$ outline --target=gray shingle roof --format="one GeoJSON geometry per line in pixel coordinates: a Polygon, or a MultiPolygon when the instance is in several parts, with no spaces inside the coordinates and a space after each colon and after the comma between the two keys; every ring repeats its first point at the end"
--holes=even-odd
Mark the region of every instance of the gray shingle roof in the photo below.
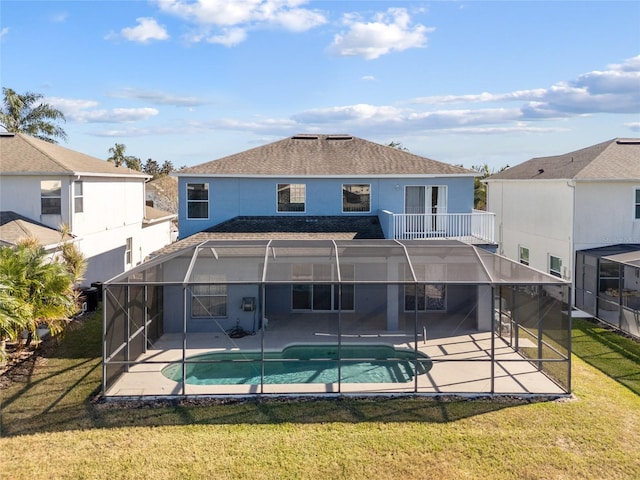
{"type": "Polygon", "coordinates": [[[132,177],[149,178],[141,172],[122,167],[115,167],[112,163],[63,147],[40,140],[21,133],[13,134],[2,132],[0,136],[0,173],[5,175],[18,174],[26,175],[41,174],[67,175],[84,174],[96,174],[108,176],[132,177]]]}
{"type": "Polygon", "coordinates": [[[556,179],[592,180],[599,179],[607,180],[619,179],[640,180],[640,138],[625,139],[617,138],[608,141],[562,155],[534,158],[486,178],[489,180],[556,179]]]}
{"type": "Polygon", "coordinates": [[[301,134],[196,166],[182,170],[177,175],[187,176],[193,174],[233,176],[237,175],[290,176],[353,176],[400,175],[475,175],[473,171],[420,156],[395,148],[378,144],[348,135],[313,135],[301,134]]]}
{"type": "MultiPolygon", "coordinates": [[[[57,230],[23,216],[12,211],[2,211],[0,214],[0,245],[13,246],[17,244],[20,240],[27,238],[35,238],[39,243],[45,247],[58,244],[61,240],[61,233],[57,230]]],[[[64,239],[66,241],[73,238],[67,235],[64,239]]]]}

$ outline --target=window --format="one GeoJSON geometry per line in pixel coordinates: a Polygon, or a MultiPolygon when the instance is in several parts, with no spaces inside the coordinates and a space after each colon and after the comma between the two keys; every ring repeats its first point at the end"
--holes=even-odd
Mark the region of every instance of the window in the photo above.
{"type": "Polygon", "coordinates": [[[562,277],[562,260],[558,257],[557,257],[550,255],[549,259],[549,273],[557,277],[562,277]]]}
{"type": "Polygon", "coordinates": [[[74,213],[83,213],[83,181],[76,181],[73,183],[74,205],[74,213]]]}
{"type": "Polygon", "coordinates": [[[41,182],[41,215],[61,215],[61,180],[45,180],[41,182]]]}
{"type": "MultiPolygon", "coordinates": [[[[208,285],[195,285],[191,287],[191,313],[192,317],[210,318],[217,317],[227,317],[227,284],[210,284],[208,285]]],[[[210,281],[216,281],[213,277],[210,281]]]]}
{"type": "Polygon", "coordinates": [[[343,184],[342,189],[342,212],[370,212],[370,192],[371,188],[369,184],[343,184]]]}
{"type": "Polygon", "coordinates": [[[435,311],[442,311],[446,310],[446,288],[445,284],[407,284],[405,287],[405,311],[435,311]]]}
{"type": "Polygon", "coordinates": [[[526,247],[519,246],[519,262],[524,265],[529,265],[529,249],[526,247]]]}
{"type": "Polygon", "coordinates": [[[639,188],[635,188],[634,209],[635,216],[633,217],[636,219],[640,219],[640,186],[639,188]]]}
{"type": "Polygon", "coordinates": [[[306,188],[306,184],[277,184],[277,212],[305,212],[306,188]]]}
{"type": "MultiPolygon", "coordinates": [[[[292,285],[292,310],[335,311],[340,310],[340,302],[342,310],[354,310],[354,284],[342,284],[342,293],[340,297],[340,284],[322,284],[300,283],[292,285]]],[[[329,281],[338,279],[333,265],[319,264],[294,264],[292,275],[295,280],[308,282],[327,279],[329,281]]],[[[351,281],[355,278],[355,265],[341,264],[342,280],[351,281]]]]}
{"type": "Polygon", "coordinates": [[[126,240],[125,249],[125,264],[129,266],[132,262],[132,245],[133,247],[132,237],[128,237],[126,240]]]}
{"type": "Polygon", "coordinates": [[[208,184],[204,183],[187,183],[187,219],[207,219],[209,216],[209,205],[208,184]]]}

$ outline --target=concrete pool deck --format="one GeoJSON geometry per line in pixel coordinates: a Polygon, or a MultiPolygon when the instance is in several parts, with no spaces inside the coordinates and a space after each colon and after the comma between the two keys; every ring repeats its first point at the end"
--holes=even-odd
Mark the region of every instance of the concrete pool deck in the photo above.
{"type": "MultiPolygon", "coordinates": [[[[369,394],[478,395],[488,394],[515,395],[566,395],[565,391],[499,337],[494,338],[495,360],[493,364],[495,371],[492,389],[491,332],[459,332],[445,336],[430,331],[426,341],[419,335],[417,341],[413,334],[375,332],[342,335],[342,342],[381,344],[402,348],[417,348],[432,359],[433,367],[428,373],[406,383],[278,384],[250,385],[186,385],[186,392],[182,392],[182,384],[168,379],[160,371],[170,363],[183,360],[183,334],[165,334],[145,353],[139,358],[137,362],[155,362],[134,364],[112,384],[108,386],[105,396],[114,398],[167,397],[187,395],[202,396],[268,394],[353,394],[369,394]]],[[[261,332],[233,340],[222,333],[187,334],[187,357],[214,351],[259,351],[263,340],[265,350],[281,350],[287,345],[305,343],[337,343],[337,335],[325,332],[282,331],[271,332],[267,330],[263,338],[261,332]]],[[[536,346],[529,340],[520,339],[520,348],[536,346]]]]}

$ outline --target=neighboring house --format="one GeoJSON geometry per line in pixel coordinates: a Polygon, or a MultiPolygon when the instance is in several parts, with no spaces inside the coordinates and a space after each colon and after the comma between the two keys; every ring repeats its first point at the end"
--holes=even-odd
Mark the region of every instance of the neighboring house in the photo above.
{"type": "Polygon", "coordinates": [[[0,246],[7,246],[14,247],[21,241],[28,239],[36,239],[48,254],[54,254],[61,244],[69,241],[73,241],[73,237],[67,234],[63,237],[60,231],[35,221],[11,211],[0,211],[0,246]]]}
{"type": "Polygon", "coordinates": [[[558,156],[535,158],[486,178],[488,210],[496,214],[498,252],[516,261],[567,280],[579,280],[574,277],[576,252],[620,243],[640,243],[640,139],[618,138],[558,156]]]}
{"type": "Polygon", "coordinates": [[[343,219],[363,217],[379,222],[384,239],[458,238],[477,243],[491,244],[493,240],[493,215],[473,210],[474,180],[476,172],[347,135],[313,135],[305,134],[292,137],[176,172],[178,180],[180,238],[185,238],[195,233],[209,230],[234,219],[269,218],[274,222],[306,219],[317,226],[318,231],[331,231],[331,225],[324,228],[322,224],[338,217],[343,219]]]}
{"type": "MultiPolygon", "coordinates": [[[[140,263],[149,253],[171,242],[171,222],[176,216],[167,212],[145,209],[144,185],[148,176],[75,151],[22,134],[0,133],[0,210],[7,212],[14,212],[39,227],[35,235],[49,245],[51,241],[41,237],[42,227],[56,230],[63,224],[68,225],[70,233],[88,261],[85,283],[102,282],[140,263]]],[[[2,239],[7,243],[13,243],[14,238],[4,229],[2,239]]]]}
{"type": "Polygon", "coordinates": [[[145,184],[145,201],[146,205],[175,215],[175,219],[172,224],[172,242],[178,239],[178,223],[177,219],[178,207],[178,178],[164,175],[150,181],[145,184]]]}
{"type": "Polygon", "coordinates": [[[178,215],[178,178],[166,174],[155,179],[148,181],[145,186],[145,200],[147,205],[168,212],[178,215]]]}

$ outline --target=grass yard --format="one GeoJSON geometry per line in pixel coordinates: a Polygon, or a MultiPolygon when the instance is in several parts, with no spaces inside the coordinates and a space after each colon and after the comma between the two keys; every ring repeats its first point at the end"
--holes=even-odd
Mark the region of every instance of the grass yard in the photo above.
{"type": "Polygon", "coordinates": [[[574,326],[573,388],[576,399],[538,403],[519,400],[394,398],[384,399],[333,399],[306,401],[229,402],[211,405],[188,402],[160,405],[110,406],[92,402],[100,383],[100,319],[97,315],[67,333],[57,347],[26,362],[23,377],[2,390],[0,454],[0,477],[10,479],[109,479],[242,478],[263,479],[312,478],[383,479],[403,478],[472,479],[640,479],[640,345],[588,322],[576,320],[574,326]]]}

